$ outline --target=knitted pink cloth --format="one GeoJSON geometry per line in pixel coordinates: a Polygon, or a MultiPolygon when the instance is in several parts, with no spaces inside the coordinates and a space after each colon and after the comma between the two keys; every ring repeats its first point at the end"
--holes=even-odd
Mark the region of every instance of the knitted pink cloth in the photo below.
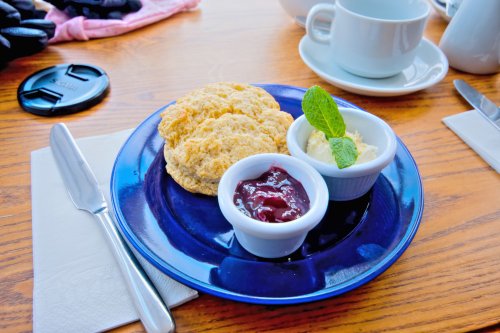
{"type": "Polygon", "coordinates": [[[107,37],[119,35],[137,29],[168,17],[176,13],[192,9],[196,7],[201,0],[141,0],[143,6],[139,11],[125,15],[122,20],[100,19],[88,19],[82,16],[71,18],[61,11],[56,8],[52,8],[46,15],[46,19],[51,20],[56,24],[55,36],[49,42],[53,44],[66,41],[77,40],[81,40],[85,41],[90,39],[107,37]]]}

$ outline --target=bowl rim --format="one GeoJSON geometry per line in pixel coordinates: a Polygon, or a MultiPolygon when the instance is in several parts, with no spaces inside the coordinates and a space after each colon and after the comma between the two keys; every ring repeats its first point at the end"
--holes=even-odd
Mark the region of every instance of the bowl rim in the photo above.
{"type": "Polygon", "coordinates": [[[382,119],[366,111],[351,108],[339,107],[339,111],[343,114],[356,114],[376,126],[383,130],[387,142],[387,146],[385,150],[378,154],[376,158],[370,161],[353,165],[340,170],[336,164],[329,164],[310,157],[299,145],[297,141],[297,134],[300,128],[306,124],[309,124],[304,114],[295,120],[289,128],[287,134],[287,145],[292,156],[296,157],[311,165],[323,175],[333,177],[342,178],[363,177],[380,171],[388,165],[393,159],[395,155],[397,147],[396,135],[390,126],[382,119]]]}
{"type": "Polygon", "coordinates": [[[295,157],[283,154],[275,153],[264,153],[252,155],[240,160],[229,167],[220,179],[218,190],[218,200],[220,208],[224,216],[233,227],[251,235],[264,239],[280,239],[292,237],[307,232],[317,225],[321,220],[326,212],[329,200],[328,189],[324,180],[319,172],[305,162],[295,157]],[[247,216],[236,207],[233,202],[234,191],[239,181],[249,179],[240,175],[240,169],[247,168],[257,165],[266,165],[266,172],[271,166],[276,165],[288,172],[287,168],[291,165],[295,168],[300,171],[300,176],[294,175],[293,177],[299,181],[303,186],[310,200],[310,208],[304,215],[292,221],[281,223],[272,223],[260,221],[247,216]],[[313,201],[310,197],[314,191],[313,201]],[[303,179],[309,179],[306,184],[303,179]]]}

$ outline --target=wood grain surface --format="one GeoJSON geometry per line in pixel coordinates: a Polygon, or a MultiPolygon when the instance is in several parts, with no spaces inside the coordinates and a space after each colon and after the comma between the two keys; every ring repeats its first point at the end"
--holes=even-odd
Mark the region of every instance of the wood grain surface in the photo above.
{"type": "MultiPolygon", "coordinates": [[[[161,106],[206,83],[223,80],[256,83],[275,83],[308,87],[315,84],[323,86],[331,93],[358,105],[386,120],[407,146],[416,161],[422,177],[425,194],[425,208],[421,225],[411,245],[398,261],[375,280],[342,296],[307,304],[288,306],[267,306],[243,304],[203,294],[199,298],[173,310],[179,332],[262,332],[267,331],[312,332],[322,331],[351,332],[461,332],[481,329],[487,331],[498,330],[500,321],[500,176],[441,122],[441,118],[472,109],[453,89],[452,79],[462,78],[500,104],[500,75],[471,75],[450,69],[445,79],[437,85],[406,96],[387,98],[366,97],[349,93],[328,84],[313,73],[300,59],[297,46],[305,30],[294,24],[275,0],[236,1],[232,0],[205,0],[198,10],[176,15],[166,20],[119,37],[52,45],[39,54],[13,61],[0,71],[0,332],[28,332],[32,330],[32,290],[33,286],[30,179],[30,152],[48,145],[48,131],[54,123],[64,121],[76,137],[96,135],[134,127],[161,106]],[[95,64],[106,70],[111,78],[111,91],[104,101],[87,111],[65,117],[47,118],[32,115],[21,110],[16,100],[16,88],[30,74],[48,66],[70,62],[95,64]]],[[[434,12],[424,34],[437,44],[447,24],[434,12]]],[[[143,332],[142,325],[136,323],[119,328],[116,332],[143,332]]]]}

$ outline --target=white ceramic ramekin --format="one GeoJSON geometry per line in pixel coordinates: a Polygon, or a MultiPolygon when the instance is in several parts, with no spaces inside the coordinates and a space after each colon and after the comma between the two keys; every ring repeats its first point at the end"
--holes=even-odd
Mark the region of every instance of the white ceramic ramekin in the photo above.
{"type": "Polygon", "coordinates": [[[358,198],[365,194],[371,189],[382,170],[393,161],[396,152],[397,142],[394,132],[386,122],[372,114],[361,110],[338,107],[345,121],[347,131],[353,132],[357,131],[361,134],[363,141],[378,148],[376,159],[367,162],[353,165],[343,169],[339,169],[336,164],[329,164],[315,159],[306,154],[307,142],[310,134],[313,130],[313,126],[309,124],[304,115],[295,120],[288,130],[287,137],[287,145],[292,156],[304,161],[315,168],[323,177],[328,187],[330,200],[346,201],[358,198]]]}
{"type": "Polygon", "coordinates": [[[306,163],[294,157],[282,154],[256,154],[243,159],[234,164],[223,174],[218,187],[218,202],[224,216],[233,227],[238,242],[249,252],[257,256],[267,258],[276,258],[285,256],[295,251],[302,245],[308,232],[320,222],[326,212],[328,204],[328,191],[322,176],[312,167],[306,163]],[[310,201],[310,210],[296,220],[280,223],[270,223],[257,220],[247,216],[237,208],[233,202],[235,190],[240,181],[255,179],[271,168],[272,165],[283,169],[302,184],[310,201]]]}

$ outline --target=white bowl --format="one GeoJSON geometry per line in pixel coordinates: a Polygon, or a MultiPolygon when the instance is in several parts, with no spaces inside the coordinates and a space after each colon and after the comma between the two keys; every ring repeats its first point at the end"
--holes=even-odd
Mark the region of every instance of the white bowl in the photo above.
{"type": "Polygon", "coordinates": [[[295,251],[302,245],[308,232],[320,222],[326,212],[329,201],[327,187],[321,175],[312,167],[306,163],[291,156],[280,154],[256,154],[243,159],[234,164],[223,174],[218,187],[218,202],[224,216],[233,227],[238,242],[249,252],[257,256],[267,258],[276,258],[285,256],[295,251]],[[293,221],[278,223],[263,222],[252,218],[237,209],[233,201],[236,188],[240,181],[255,179],[270,169],[271,166],[276,166],[281,168],[301,183],[310,201],[310,209],[302,216],[293,221]]]}
{"type": "Polygon", "coordinates": [[[328,188],[330,200],[343,201],[355,199],[367,193],[372,187],[382,170],[393,161],[397,146],[396,136],[388,124],[374,115],[367,112],[355,109],[338,107],[346,124],[346,129],[351,132],[359,131],[364,142],[377,147],[377,157],[373,160],[363,163],[353,165],[343,169],[339,169],[336,164],[329,164],[310,157],[306,152],[307,142],[310,134],[313,130],[313,126],[309,124],[304,115],[295,120],[288,130],[287,135],[287,144],[291,155],[306,162],[315,168],[324,178],[328,188]]]}
{"type": "Polygon", "coordinates": [[[439,15],[445,20],[449,22],[451,18],[451,17],[446,14],[446,4],[445,6],[442,2],[435,0],[429,0],[430,3],[439,15]]]}
{"type": "Polygon", "coordinates": [[[334,3],[334,0],[279,0],[281,5],[287,13],[289,15],[294,19],[296,23],[303,27],[305,27],[306,18],[310,9],[315,5],[321,3],[334,3]]]}

